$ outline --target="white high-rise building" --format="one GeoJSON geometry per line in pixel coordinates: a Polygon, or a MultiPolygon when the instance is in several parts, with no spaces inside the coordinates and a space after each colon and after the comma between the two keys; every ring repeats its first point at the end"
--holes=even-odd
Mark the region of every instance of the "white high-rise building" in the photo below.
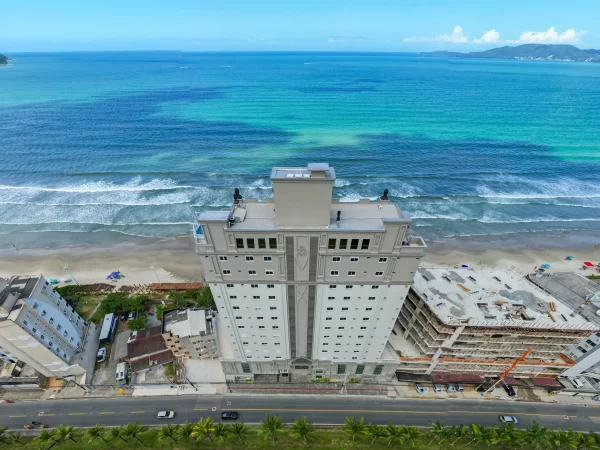
{"type": "Polygon", "coordinates": [[[386,191],[379,201],[360,200],[354,203],[342,203],[332,197],[336,171],[327,164],[310,164],[304,168],[273,168],[271,174],[274,198],[263,202],[242,198],[236,190],[231,209],[202,212],[194,229],[197,252],[201,257],[206,281],[212,291],[218,310],[216,323],[219,354],[227,379],[244,380],[259,374],[292,374],[293,378],[339,378],[390,379],[399,364],[398,355],[387,342],[426,247],[424,241],[409,231],[410,219],[394,204],[389,202],[386,191]]]}

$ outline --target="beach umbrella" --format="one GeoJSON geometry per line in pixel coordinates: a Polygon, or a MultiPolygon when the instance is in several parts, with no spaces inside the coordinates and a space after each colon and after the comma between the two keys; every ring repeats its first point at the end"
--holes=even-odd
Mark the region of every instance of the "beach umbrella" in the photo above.
{"type": "Polygon", "coordinates": [[[585,261],[583,264],[588,267],[592,267],[595,265],[589,261],[585,261]]]}
{"type": "Polygon", "coordinates": [[[551,267],[550,264],[546,263],[541,265],[542,268],[547,269],[551,267]]]}
{"type": "Polygon", "coordinates": [[[58,282],[58,280],[54,278],[52,278],[48,281],[52,284],[57,284],[58,282]]]}
{"type": "Polygon", "coordinates": [[[468,268],[469,266],[465,264],[462,264],[461,267],[464,268],[468,268]]]}
{"type": "Polygon", "coordinates": [[[571,260],[575,258],[572,256],[566,256],[565,260],[566,259],[567,260],[571,260]]]}

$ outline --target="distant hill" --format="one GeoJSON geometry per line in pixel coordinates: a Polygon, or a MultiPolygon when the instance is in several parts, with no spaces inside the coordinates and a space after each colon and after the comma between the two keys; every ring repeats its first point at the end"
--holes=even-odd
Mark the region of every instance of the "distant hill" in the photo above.
{"type": "Polygon", "coordinates": [[[434,56],[472,58],[501,59],[540,60],[574,61],[587,62],[595,62],[600,63],[600,50],[590,49],[583,50],[571,45],[524,44],[519,46],[512,47],[506,46],[479,52],[462,53],[458,52],[441,51],[425,52],[420,54],[424,56],[434,56]]]}
{"type": "Polygon", "coordinates": [[[6,65],[8,62],[8,57],[2,54],[0,54],[0,65],[6,65]]]}

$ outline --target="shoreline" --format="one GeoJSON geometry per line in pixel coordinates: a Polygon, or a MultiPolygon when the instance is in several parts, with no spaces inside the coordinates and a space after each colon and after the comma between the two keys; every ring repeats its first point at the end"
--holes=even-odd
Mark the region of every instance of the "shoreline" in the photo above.
{"type": "MultiPolygon", "coordinates": [[[[32,236],[31,232],[0,236],[0,277],[6,277],[14,275],[43,274],[48,278],[60,279],[71,276],[63,269],[65,262],[74,278],[82,284],[106,282],[106,276],[114,270],[120,270],[125,276],[117,285],[146,284],[158,282],[172,282],[203,281],[203,273],[199,258],[196,254],[192,237],[184,236],[165,238],[143,238],[108,232],[87,233],[46,232],[32,236]]],[[[548,262],[551,266],[550,271],[579,271],[583,261],[591,261],[595,264],[600,261],[600,237],[566,233],[555,235],[528,234],[458,237],[440,240],[426,240],[428,247],[422,266],[453,266],[460,264],[501,268],[526,273],[532,272],[534,267],[548,262]],[[571,262],[564,259],[567,255],[575,256],[571,262]]],[[[596,272],[589,270],[580,272],[587,275],[596,272]]]]}

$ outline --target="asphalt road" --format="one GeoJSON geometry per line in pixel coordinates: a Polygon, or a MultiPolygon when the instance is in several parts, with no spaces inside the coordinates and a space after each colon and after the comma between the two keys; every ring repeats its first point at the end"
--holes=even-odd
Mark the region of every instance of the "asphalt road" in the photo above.
{"type": "Polygon", "coordinates": [[[137,421],[146,425],[161,425],[167,423],[182,423],[188,421],[196,421],[201,417],[212,417],[219,421],[221,410],[234,410],[240,412],[240,420],[249,423],[258,423],[268,414],[278,414],[288,423],[305,416],[316,424],[343,424],[347,416],[364,417],[365,421],[382,424],[390,421],[398,425],[428,426],[428,421],[440,420],[443,425],[476,424],[491,426],[500,424],[498,416],[506,414],[518,416],[520,427],[527,427],[536,421],[550,428],[572,428],[579,431],[588,431],[600,428],[600,405],[593,404],[588,406],[516,402],[461,400],[428,400],[371,398],[347,396],[343,397],[311,396],[253,396],[228,395],[224,396],[191,396],[94,399],[23,402],[11,404],[0,404],[0,425],[22,430],[24,425],[36,420],[51,428],[63,424],[85,427],[93,426],[97,423],[109,426],[117,426],[137,421]],[[172,421],[156,419],[157,412],[166,409],[176,410],[176,416],[172,421]]]}

